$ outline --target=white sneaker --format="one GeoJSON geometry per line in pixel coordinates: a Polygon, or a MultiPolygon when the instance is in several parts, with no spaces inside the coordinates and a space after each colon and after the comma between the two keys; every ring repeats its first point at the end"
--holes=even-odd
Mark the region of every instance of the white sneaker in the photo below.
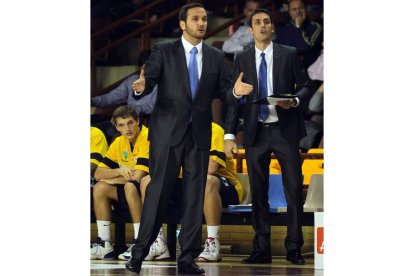
{"type": "Polygon", "coordinates": [[[205,244],[203,252],[199,255],[197,259],[198,261],[211,262],[216,262],[221,261],[220,248],[220,243],[218,239],[217,238],[209,237],[205,242],[205,244]]]}
{"type": "Polygon", "coordinates": [[[96,243],[92,244],[90,254],[90,259],[93,260],[106,260],[113,259],[114,257],[114,249],[112,245],[109,241],[105,241],[101,240],[102,239],[98,237],[96,243]]]}
{"type": "Polygon", "coordinates": [[[148,261],[157,260],[162,260],[170,258],[170,253],[169,253],[167,245],[163,239],[159,237],[157,237],[157,238],[153,243],[150,248],[150,250],[148,254],[145,258],[144,260],[148,261]]]}
{"type": "Polygon", "coordinates": [[[123,253],[119,255],[118,254],[118,259],[122,260],[126,260],[128,261],[131,257],[131,250],[133,246],[136,242],[136,240],[133,240],[132,245],[123,253]]]}

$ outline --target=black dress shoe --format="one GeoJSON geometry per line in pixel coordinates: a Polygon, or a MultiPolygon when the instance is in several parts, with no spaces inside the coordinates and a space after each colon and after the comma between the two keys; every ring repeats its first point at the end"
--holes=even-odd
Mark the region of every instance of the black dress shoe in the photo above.
{"type": "Polygon", "coordinates": [[[271,263],[272,261],[272,257],[266,254],[259,252],[254,252],[247,258],[242,260],[241,263],[246,264],[264,264],[271,263]]]}
{"type": "Polygon", "coordinates": [[[130,259],[125,265],[126,269],[132,272],[134,272],[138,274],[140,273],[142,262],[134,259],[130,259]]]}
{"type": "Polygon", "coordinates": [[[178,272],[182,274],[201,274],[205,273],[204,269],[199,267],[194,263],[195,262],[189,264],[183,265],[178,265],[178,272]]]}
{"type": "Polygon", "coordinates": [[[299,265],[304,265],[305,263],[305,262],[299,250],[292,250],[287,252],[286,260],[289,261],[294,264],[299,265]]]}

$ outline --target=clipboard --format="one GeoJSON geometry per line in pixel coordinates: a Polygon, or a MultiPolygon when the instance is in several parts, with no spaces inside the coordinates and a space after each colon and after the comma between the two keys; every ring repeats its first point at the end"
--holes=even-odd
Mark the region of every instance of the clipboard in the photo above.
{"type": "Polygon", "coordinates": [[[292,100],[296,98],[297,97],[296,95],[288,94],[280,94],[276,95],[273,95],[263,98],[255,100],[251,103],[257,104],[276,105],[278,101],[288,100],[292,100]]]}

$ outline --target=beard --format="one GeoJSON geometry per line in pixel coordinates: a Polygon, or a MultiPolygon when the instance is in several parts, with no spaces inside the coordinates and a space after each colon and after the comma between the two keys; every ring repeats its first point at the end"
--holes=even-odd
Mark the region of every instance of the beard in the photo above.
{"type": "Polygon", "coordinates": [[[189,35],[198,39],[203,39],[206,33],[206,28],[201,34],[199,31],[187,28],[186,31],[189,35]]]}

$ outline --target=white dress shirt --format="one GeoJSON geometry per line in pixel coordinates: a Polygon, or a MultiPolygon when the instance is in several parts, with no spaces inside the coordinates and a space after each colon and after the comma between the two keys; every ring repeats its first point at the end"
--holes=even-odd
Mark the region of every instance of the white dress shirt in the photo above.
{"type": "MultiPolygon", "coordinates": [[[[182,36],[181,38],[185,53],[187,67],[188,69],[188,66],[191,54],[190,52],[193,47],[196,47],[198,51],[196,55],[198,74],[199,80],[202,72],[202,41],[198,44],[194,46],[192,44],[185,40],[186,39],[182,36]]],[[[136,92],[134,89],[134,94],[137,96],[141,95],[144,92],[136,92]]]]}
{"type": "MultiPolygon", "coordinates": [[[[265,53],[265,59],[267,67],[267,76],[268,96],[273,95],[273,41],[266,48],[263,52],[255,46],[255,59],[257,76],[257,80],[259,83],[259,71],[261,60],[261,53],[265,53]]],[[[275,105],[269,105],[269,117],[263,122],[267,123],[278,122],[278,117],[275,105]]],[[[229,140],[227,139],[234,140],[236,135],[227,133],[229,134],[225,134],[224,139],[229,140]]],[[[241,96],[235,96],[233,88],[233,95],[240,100],[241,96]]],[[[297,103],[295,106],[297,106],[300,100],[296,97],[297,103]]],[[[262,121],[258,116],[258,121],[262,121]]]]}
{"type": "Polygon", "coordinates": [[[194,46],[194,45],[185,40],[186,39],[182,36],[181,38],[182,42],[185,52],[187,68],[188,68],[188,66],[191,54],[190,51],[191,51],[193,47],[196,47],[198,51],[196,55],[198,74],[199,80],[202,72],[202,41],[198,44],[194,46]]]}
{"type": "MultiPolygon", "coordinates": [[[[265,59],[267,66],[267,87],[268,89],[267,94],[268,96],[273,95],[273,44],[272,41],[264,51],[262,51],[256,47],[255,48],[255,58],[256,64],[257,80],[259,83],[259,70],[262,58],[261,57],[261,53],[265,53],[265,59]]],[[[268,118],[264,121],[265,123],[276,122],[278,121],[278,118],[276,110],[276,106],[272,105],[268,105],[269,113],[269,114],[268,118]]],[[[262,120],[258,118],[258,121],[262,121],[262,120]]]]}

